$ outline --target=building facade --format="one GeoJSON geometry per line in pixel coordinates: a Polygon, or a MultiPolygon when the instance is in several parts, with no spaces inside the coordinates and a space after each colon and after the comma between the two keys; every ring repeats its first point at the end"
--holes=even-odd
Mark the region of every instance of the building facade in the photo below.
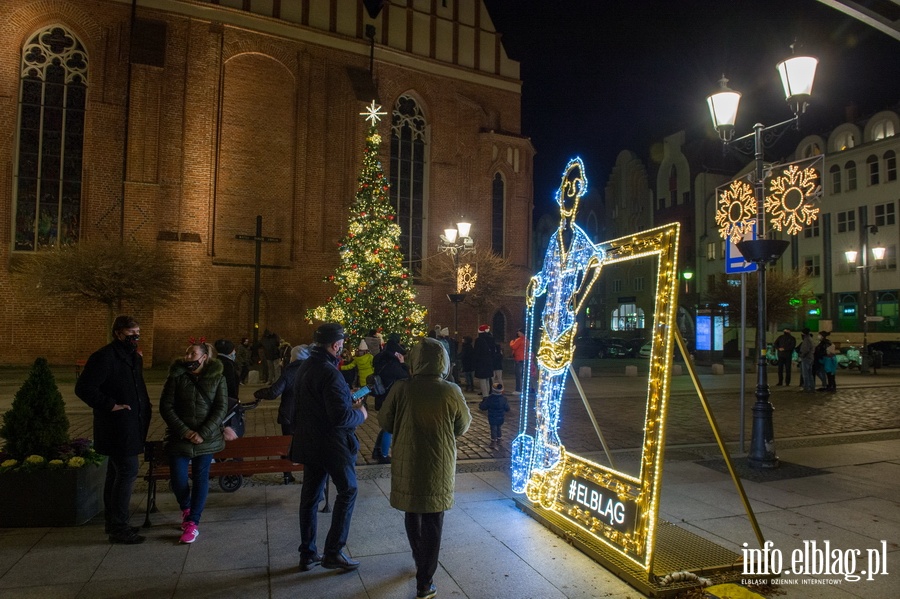
{"type": "MultiPolygon", "coordinates": [[[[53,363],[73,363],[106,341],[106,307],[30,300],[14,273],[17,260],[94,238],[158,247],[178,266],[178,299],[161,307],[138,303],[118,307],[141,320],[145,362],[167,361],[181,352],[189,337],[240,338],[268,328],[293,343],[308,342],[315,324],[303,320],[306,309],[322,304],[332,292],[323,280],[338,265],[337,242],[344,233],[362,159],[367,125],[360,113],[374,99],[387,114],[380,124],[382,158],[403,233],[403,249],[412,272],[424,275],[437,249],[440,232],[463,218],[469,221],[479,251],[497,251],[527,273],[531,254],[531,231],[533,146],[521,133],[519,65],[508,59],[482,0],[409,0],[380,4],[345,0],[251,1],[239,0],[9,0],[0,4],[0,164],[0,266],[0,339],[0,363],[28,363],[40,354],[53,363]],[[255,243],[237,236],[254,236],[257,216],[262,217],[262,236],[280,240],[261,244],[259,323],[253,321],[255,243]]],[[[453,310],[445,295],[453,285],[426,285],[417,277],[417,300],[429,309],[429,324],[451,322],[453,310]]],[[[499,317],[510,320],[507,331],[521,326],[522,298],[512,297],[499,317]]],[[[460,332],[475,331],[480,320],[499,316],[471,314],[463,303],[459,310],[460,332]]]]}

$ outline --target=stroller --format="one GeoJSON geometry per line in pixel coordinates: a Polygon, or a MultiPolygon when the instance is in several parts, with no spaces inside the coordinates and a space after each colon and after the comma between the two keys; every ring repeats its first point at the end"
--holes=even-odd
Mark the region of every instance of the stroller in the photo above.
{"type": "MultiPolygon", "coordinates": [[[[258,399],[249,403],[242,403],[238,400],[233,398],[228,398],[228,410],[223,422],[223,427],[230,427],[235,433],[238,438],[243,437],[246,428],[246,424],[244,416],[245,412],[256,408],[262,400],[258,399]]],[[[243,475],[224,475],[219,477],[218,483],[222,491],[231,493],[237,491],[243,484],[243,475]]]]}

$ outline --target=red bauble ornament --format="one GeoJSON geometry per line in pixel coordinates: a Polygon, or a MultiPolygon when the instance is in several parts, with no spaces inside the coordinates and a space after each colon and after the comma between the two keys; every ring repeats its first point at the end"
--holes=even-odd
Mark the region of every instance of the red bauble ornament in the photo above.
{"type": "Polygon", "coordinates": [[[394,219],[394,215],[389,215],[388,218],[389,220],[393,221],[394,219]]]}
{"type": "Polygon", "coordinates": [[[379,252],[379,248],[376,248],[373,253],[376,254],[380,253],[379,252]]]}

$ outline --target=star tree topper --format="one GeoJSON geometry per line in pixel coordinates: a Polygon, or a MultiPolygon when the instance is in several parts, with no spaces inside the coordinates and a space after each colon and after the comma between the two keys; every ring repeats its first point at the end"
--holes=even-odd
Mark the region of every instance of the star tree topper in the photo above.
{"type": "Polygon", "coordinates": [[[379,121],[381,120],[381,116],[387,116],[386,112],[381,110],[381,105],[376,105],[375,100],[372,100],[370,105],[366,107],[364,112],[359,113],[360,116],[364,116],[366,121],[370,121],[373,126],[379,121]]]}

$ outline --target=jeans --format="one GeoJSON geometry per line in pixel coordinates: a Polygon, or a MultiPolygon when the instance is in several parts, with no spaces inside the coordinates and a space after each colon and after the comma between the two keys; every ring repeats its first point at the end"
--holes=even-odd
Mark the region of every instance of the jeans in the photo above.
{"type": "Polygon", "coordinates": [[[104,512],[107,530],[113,534],[125,531],[129,527],[130,501],[139,466],[138,454],[131,456],[109,456],[104,491],[104,512]]]}
{"type": "Polygon", "coordinates": [[[199,524],[209,490],[209,470],[213,455],[207,454],[193,457],[178,455],[170,456],[170,466],[171,472],[170,485],[181,510],[190,509],[189,521],[199,524]],[[189,464],[191,468],[190,473],[191,485],[188,484],[188,468],[189,464]]]}
{"type": "Polygon", "coordinates": [[[515,361],[515,391],[520,393],[523,389],[524,363],[525,361],[515,361]]]}
{"type": "Polygon", "coordinates": [[[478,378],[479,382],[481,391],[483,397],[490,395],[491,390],[492,378],[478,378]]]}
{"type": "Polygon", "coordinates": [[[299,515],[301,542],[299,549],[302,557],[317,554],[317,508],[323,497],[326,482],[329,474],[338,492],[333,505],[332,522],[325,542],[324,551],[325,555],[337,555],[346,544],[358,490],[355,469],[355,452],[352,461],[343,461],[341,456],[325,460],[322,464],[304,464],[304,474],[300,500],[299,515]]]}
{"type": "Polygon", "coordinates": [[[392,438],[392,434],[382,429],[381,429],[377,435],[373,447],[373,453],[378,454],[385,457],[389,456],[392,438]]]}
{"type": "Polygon", "coordinates": [[[464,371],[464,376],[466,385],[466,389],[470,391],[474,391],[475,386],[474,381],[474,371],[464,371]]]}
{"type": "Polygon", "coordinates": [[[438,565],[444,512],[426,513],[414,513],[406,512],[405,517],[405,527],[416,567],[417,591],[428,588],[432,581],[438,565]]]}
{"type": "Polygon", "coordinates": [[[815,379],[812,372],[813,368],[813,362],[801,361],[801,373],[804,389],[806,391],[815,391],[815,379]]]}
{"type": "Polygon", "coordinates": [[[493,440],[497,439],[498,440],[502,438],[502,433],[501,429],[503,424],[490,424],[491,438],[493,440]]]}

